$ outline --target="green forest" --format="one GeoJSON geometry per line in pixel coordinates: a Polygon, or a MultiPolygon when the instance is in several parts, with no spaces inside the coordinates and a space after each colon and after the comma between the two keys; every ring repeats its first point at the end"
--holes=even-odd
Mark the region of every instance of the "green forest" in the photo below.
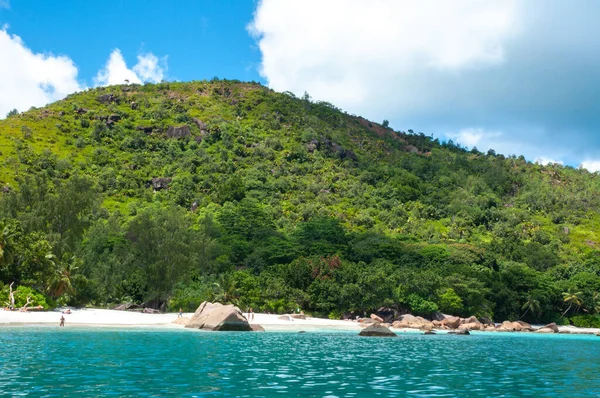
{"type": "Polygon", "coordinates": [[[533,322],[573,323],[579,326],[600,326],[600,175],[561,165],[540,166],[520,157],[473,150],[420,133],[392,130],[387,121],[377,123],[346,113],[329,103],[273,91],[257,83],[218,80],[207,81],[113,86],[87,90],[42,108],[10,113],[0,123],[0,300],[5,307],[11,282],[18,307],[28,300],[47,309],[62,305],[109,307],[128,301],[167,311],[182,308],[191,312],[204,300],[229,302],[258,311],[282,313],[301,309],[310,314],[338,318],[375,311],[382,307],[425,316],[437,312],[533,322]]]}

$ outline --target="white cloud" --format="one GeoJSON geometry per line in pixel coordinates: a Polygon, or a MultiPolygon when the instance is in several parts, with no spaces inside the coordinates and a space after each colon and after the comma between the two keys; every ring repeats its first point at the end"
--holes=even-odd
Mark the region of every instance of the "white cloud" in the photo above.
{"type": "Polygon", "coordinates": [[[138,62],[133,68],[134,71],[139,77],[142,81],[158,82],[162,81],[165,75],[165,72],[167,68],[166,63],[166,58],[160,59],[151,53],[144,54],[138,55],[138,62]]]}
{"type": "Polygon", "coordinates": [[[416,67],[452,74],[467,70],[492,67],[504,63],[504,41],[511,37],[515,29],[514,2],[510,0],[492,2],[476,0],[462,0],[450,2],[427,0],[416,2],[389,0],[336,0],[324,2],[317,0],[300,0],[292,1],[262,0],[248,29],[258,40],[263,57],[260,72],[272,88],[282,91],[286,90],[301,94],[306,90],[317,99],[331,101],[350,110],[355,110],[379,95],[386,84],[406,90],[412,89],[409,82],[399,82],[416,67]]]}
{"type": "Polygon", "coordinates": [[[502,137],[502,133],[497,131],[487,131],[482,128],[465,128],[456,133],[449,132],[445,134],[446,137],[452,139],[455,143],[463,145],[470,148],[482,145],[486,148],[478,148],[481,149],[487,149],[491,148],[490,144],[497,141],[498,138],[502,137]]]}
{"type": "Polygon", "coordinates": [[[542,165],[546,166],[544,165],[556,164],[563,165],[564,163],[563,161],[559,160],[555,160],[550,158],[544,157],[539,157],[535,159],[535,163],[542,165]]]}
{"type": "Polygon", "coordinates": [[[0,117],[4,117],[11,109],[15,108],[21,111],[25,110],[32,106],[41,106],[64,97],[72,92],[80,90],[81,86],[77,79],[78,70],[72,60],[65,56],[57,56],[50,54],[34,53],[26,47],[21,38],[15,35],[9,35],[5,27],[0,32],[0,89],[0,117]]]}
{"type": "MultiPolygon", "coordinates": [[[[0,120],[13,108],[23,112],[33,106],[42,106],[54,101],[61,99],[71,93],[85,89],[86,85],[78,80],[78,68],[69,56],[37,53],[29,49],[20,37],[9,33],[6,24],[0,31],[0,102],[0,120]]],[[[140,83],[145,81],[156,82],[163,80],[167,68],[166,57],[160,59],[151,53],[142,54],[137,56],[138,63],[131,69],[128,68],[119,49],[115,49],[111,54],[104,68],[99,71],[94,81],[95,85],[123,84],[126,79],[133,83],[140,83]]]]}
{"type": "Polygon", "coordinates": [[[124,84],[127,80],[131,83],[141,83],[146,81],[153,82],[159,82],[163,80],[166,68],[166,59],[160,59],[151,53],[137,55],[138,63],[132,69],[128,68],[124,59],[119,49],[115,49],[111,54],[104,68],[100,70],[94,80],[95,85],[103,86],[107,85],[124,84]]]}
{"type": "Polygon", "coordinates": [[[486,132],[501,131],[502,137],[491,137],[476,131],[466,131],[459,135],[457,141],[482,148],[492,144],[497,153],[523,155],[527,158],[563,159],[567,164],[576,165],[583,159],[592,158],[600,145],[600,136],[594,133],[600,129],[600,113],[596,110],[600,99],[600,49],[594,39],[600,35],[600,26],[594,19],[600,12],[600,2],[584,1],[576,3],[556,2],[549,8],[545,0],[515,1],[457,0],[451,1],[365,0],[260,0],[249,30],[255,37],[262,55],[259,71],[271,88],[301,95],[306,91],[315,99],[328,101],[350,112],[380,121],[385,119],[401,130],[413,129],[442,138],[449,137],[448,132],[460,132],[467,126],[478,126],[486,132]]]}
{"type": "Polygon", "coordinates": [[[591,172],[596,172],[600,171],[600,160],[588,160],[581,163],[580,167],[586,169],[591,172]]]}

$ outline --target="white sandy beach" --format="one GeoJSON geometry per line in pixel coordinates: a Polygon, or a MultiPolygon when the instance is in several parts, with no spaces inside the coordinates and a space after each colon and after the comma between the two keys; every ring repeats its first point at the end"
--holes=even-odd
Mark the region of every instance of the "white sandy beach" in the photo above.
{"type": "MultiPolygon", "coordinates": [[[[86,326],[102,327],[147,328],[159,328],[182,329],[183,325],[173,323],[178,317],[178,313],[148,314],[135,312],[88,308],[73,310],[71,314],[64,314],[55,311],[37,312],[0,311],[0,326],[59,326],[61,314],[65,317],[65,326],[81,327],[86,326]]],[[[362,329],[359,323],[351,321],[308,317],[304,319],[295,319],[279,315],[256,313],[249,323],[261,325],[267,331],[287,331],[291,332],[308,331],[358,331],[362,329]]],[[[559,326],[559,330],[575,334],[592,334],[599,333],[600,329],[588,328],[579,328],[571,326],[559,326]]],[[[418,329],[392,329],[398,332],[409,332],[420,333],[418,329]]],[[[194,313],[183,313],[184,317],[190,318],[194,313]]],[[[437,331],[442,334],[448,331],[437,331]]]]}
{"type": "MultiPolygon", "coordinates": [[[[0,311],[0,326],[17,326],[30,325],[59,326],[61,314],[65,317],[65,326],[130,327],[148,327],[181,328],[185,326],[173,323],[178,317],[178,313],[154,314],[148,314],[135,312],[100,309],[77,309],[68,314],[53,311],[43,312],[36,312],[0,311]]],[[[311,331],[323,329],[328,330],[361,330],[356,322],[315,318],[286,320],[277,315],[254,313],[254,319],[249,322],[262,325],[266,331],[311,331]]],[[[184,313],[184,317],[191,317],[194,313],[184,313]]]]}

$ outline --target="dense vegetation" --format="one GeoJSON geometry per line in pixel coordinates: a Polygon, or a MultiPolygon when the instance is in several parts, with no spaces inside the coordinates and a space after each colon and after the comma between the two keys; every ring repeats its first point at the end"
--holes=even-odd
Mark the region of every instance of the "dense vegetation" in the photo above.
{"type": "Polygon", "coordinates": [[[204,299],[230,301],[264,311],[281,312],[298,309],[334,317],[386,307],[425,315],[435,311],[542,322],[578,315],[580,323],[596,322],[600,304],[600,277],[599,234],[600,186],[597,174],[558,165],[539,166],[520,157],[481,153],[410,131],[401,132],[340,111],[332,105],[269,90],[261,85],[216,80],[212,81],[115,86],[78,93],[46,107],[19,114],[13,112],[0,123],[0,257],[0,299],[4,301],[11,282],[15,282],[17,306],[32,296],[35,305],[103,305],[132,301],[156,307],[193,309],[204,299]]]}

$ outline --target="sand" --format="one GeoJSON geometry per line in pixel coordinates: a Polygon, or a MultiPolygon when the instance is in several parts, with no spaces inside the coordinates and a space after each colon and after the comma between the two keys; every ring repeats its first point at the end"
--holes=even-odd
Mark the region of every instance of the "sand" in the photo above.
{"type": "MultiPolygon", "coordinates": [[[[57,311],[39,312],[33,311],[29,312],[7,311],[0,310],[0,326],[22,326],[27,325],[50,326],[59,326],[61,315],[65,317],[65,326],[126,327],[142,327],[183,328],[183,325],[172,323],[178,319],[178,313],[154,314],[147,314],[135,312],[100,309],[78,309],[69,314],[63,314],[57,311]]],[[[362,328],[356,322],[316,318],[298,319],[289,318],[283,319],[278,315],[255,313],[254,318],[250,323],[262,325],[266,331],[277,331],[354,330],[358,331],[362,328]]],[[[194,313],[184,313],[184,317],[191,317],[194,313]]]]}
{"type": "MultiPolygon", "coordinates": [[[[61,315],[65,317],[65,327],[71,327],[152,328],[177,329],[183,329],[185,325],[172,323],[178,319],[178,313],[152,314],[147,314],[136,312],[89,308],[73,310],[71,314],[63,314],[57,311],[37,312],[0,311],[0,326],[59,326],[61,315]]],[[[296,319],[286,316],[259,313],[255,313],[250,323],[261,325],[267,331],[295,332],[306,331],[320,331],[324,332],[347,331],[354,331],[358,332],[362,329],[359,323],[346,320],[336,320],[308,317],[304,319],[296,319]]],[[[579,328],[571,326],[559,326],[559,330],[575,334],[591,334],[600,333],[600,329],[590,328],[579,328]]],[[[397,332],[421,333],[421,331],[414,329],[392,329],[397,332]]],[[[194,313],[184,313],[183,316],[189,318],[194,313]]],[[[441,334],[448,331],[436,331],[441,334]]]]}

